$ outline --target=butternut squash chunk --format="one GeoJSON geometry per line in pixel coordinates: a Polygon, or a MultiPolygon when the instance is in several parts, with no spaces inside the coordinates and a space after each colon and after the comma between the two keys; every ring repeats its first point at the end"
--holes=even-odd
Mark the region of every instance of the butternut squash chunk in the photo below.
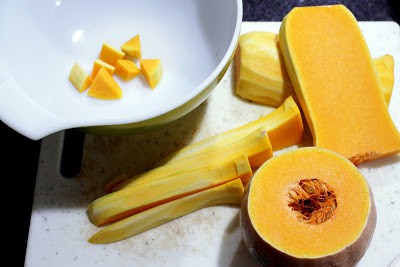
{"type": "Polygon", "coordinates": [[[127,81],[131,80],[139,75],[141,71],[140,70],[133,61],[129,60],[121,59],[122,60],[118,60],[117,63],[115,73],[124,80],[127,81]]]}
{"type": "Polygon", "coordinates": [[[212,163],[196,170],[180,172],[167,177],[142,184],[133,186],[107,194],[93,201],[88,208],[88,214],[92,223],[98,226],[113,222],[167,202],[207,189],[220,185],[238,178],[249,180],[253,173],[247,158],[245,155],[241,155],[235,159],[220,163],[212,163]]]}
{"type": "Polygon", "coordinates": [[[78,91],[80,94],[84,91],[88,88],[89,88],[93,81],[93,80],[86,72],[79,63],[75,62],[72,67],[70,71],[69,78],[68,77],[69,80],[78,91]]]}
{"type": "MultiPolygon", "coordinates": [[[[208,168],[212,164],[218,164],[241,155],[246,155],[252,168],[256,168],[262,165],[267,160],[273,156],[273,152],[265,127],[256,130],[245,136],[236,138],[234,141],[227,143],[216,141],[215,145],[208,147],[210,148],[203,149],[201,153],[192,154],[178,160],[161,165],[146,172],[134,176],[118,184],[114,187],[113,191],[161,180],[167,177],[188,172],[190,173],[199,168],[208,168]]],[[[243,183],[247,183],[249,177],[242,177],[243,183]]]]}
{"type": "Polygon", "coordinates": [[[392,55],[386,54],[373,60],[374,66],[375,67],[382,92],[384,95],[387,105],[389,105],[394,85],[394,59],[392,55]]]}
{"type": "Polygon", "coordinates": [[[280,29],[280,44],[287,69],[303,111],[313,136],[314,145],[335,151],[357,164],[394,154],[400,152],[400,134],[390,116],[384,97],[380,90],[378,80],[369,50],[356,20],[352,13],[343,5],[298,7],[293,9],[285,16],[280,29]]]}
{"type": "Polygon", "coordinates": [[[261,127],[265,127],[272,147],[273,151],[288,147],[299,143],[302,139],[304,128],[300,111],[292,96],[289,96],[282,105],[270,113],[263,116],[256,120],[252,121],[234,129],[230,130],[189,145],[169,155],[160,161],[157,165],[159,166],[166,163],[171,163],[182,159],[191,155],[198,154],[219,144],[226,143],[233,143],[247,135],[253,131],[261,127]]]}
{"type": "Polygon", "coordinates": [[[241,180],[237,179],[230,182],[196,193],[168,202],[144,211],[126,218],[107,226],[89,238],[88,242],[95,244],[102,244],[116,242],[134,236],[143,232],[161,225],[193,212],[210,206],[221,205],[240,205],[244,189],[241,180]]]}
{"type": "Polygon", "coordinates": [[[87,93],[90,96],[95,98],[111,100],[114,99],[118,99],[122,97],[122,91],[119,85],[118,84],[109,73],[105,68],[101,68],[93,81],[93,82],[87,93]]]}
{"type": "Polygon", "coordinates": [[[143,59],[141,60],[140,61],[140,68],[146,80],[152,89],[154,89],[159,83],[161,79],[163,74],[163,70],[162,66],[161,61],[160,59],[143,59]]]}
{"type": "Polygon", "coordinates": [[[136,58],[141,58],[142,54],[141,52],[141,48],[140,35],[138,34],[136,35],[127,41],[121,46],[121,50],[127,55],[136,58]]]}
{"type": "Polygon", "coordinates": [[[344,157],[337,153],[323,148],[311,147],[303,147],[283,153],[270,159],[257,170],[245,189],[239,217],[243,239],[252,256],[263,266],[353,266],[362,258],[369,246],[375,230],[377,218],[373,194],[366,180],[356,166],[344,157]]]}
{"type": "Polygon", "coordinates": [[[93,66],[91,75],[92,79],[94,79],[99,71],[100,69],[104,67],[108,72],[111,76],[113,75],[115,71],[115,67],[111,65],[100,59],[96,59],[93,64],[93,66]]]}
{"type": "Polygon", "coordinates": [[[125,53],[117,49],[111,45],[107,43],[104,43],[102,46],[100,53],[99,58],[109,64],[115,67],[117,62],[119,59],[123,59],[125,57],[125,53]]]}

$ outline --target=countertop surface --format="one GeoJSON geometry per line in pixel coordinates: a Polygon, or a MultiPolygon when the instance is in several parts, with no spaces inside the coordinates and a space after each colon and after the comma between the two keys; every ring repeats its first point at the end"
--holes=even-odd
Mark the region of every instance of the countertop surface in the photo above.
{"type": "MultiPolygon", "coordinates": [[[[5,225],[6,240],[2,243],[7,245],[7,249],[3,252],[3,256],[7,256],[7,262],[10,262],[9,266],[23,266],[24,262],[31,212],[33,195],[35,183],[41,141],[32,141],[17,133],[1,122],[0,123],[0,132],[2,137],[0,143],[0,147],[4,153],[1,161],[1,165],[3,172],[3,178],[4,184],[2,197],[3,203],[3,222],[5,225]],[[5,251],[8,255],[4,255],[5,251]]],[[[342,3],[348,7],[359,21],[393,21],[400,23],[399,7],[398,1],[392,0],[380,0],[366,1],[362,0],[352,1],[309,1],[305,0],[291,1],[281,1],[243,0],[243,21],[281,21],[286,13],[296,6],[300,6],[330,4],[342,3]]]]}

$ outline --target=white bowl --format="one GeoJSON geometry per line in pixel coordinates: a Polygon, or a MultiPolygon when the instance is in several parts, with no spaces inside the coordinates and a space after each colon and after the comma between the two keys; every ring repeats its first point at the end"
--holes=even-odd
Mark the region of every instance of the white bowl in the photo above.
{"type": "Polygon", "coordinates": [[[40,139],[52,133],[67,129],[78,128],[97,133],[112,134],[121,134],[133,132],[165,124],[186,114],[195,108],[205,100],[222,77],[232,60],[239,36],[242,20],[242,0],[195,0],[97,1],[93,0],[79,1],[31,1],[27,0],[15,1],[0,1],[0,119],[6,124],[23,135],[34,140],[40,139]],[[163,77],[155,89],[149,88],[142,74],[127,83],[115,77],[123,91],[123,97],[118,100],[99,100],[77,91],[68,80],[70,70],[74,62],[78,62],[90,75],[94,60],[98,57],[102,44],[106,42],[118,48],[123,43],[137,34],[141,34],[142,58],[160,58],[163,66],[163,77]]]}

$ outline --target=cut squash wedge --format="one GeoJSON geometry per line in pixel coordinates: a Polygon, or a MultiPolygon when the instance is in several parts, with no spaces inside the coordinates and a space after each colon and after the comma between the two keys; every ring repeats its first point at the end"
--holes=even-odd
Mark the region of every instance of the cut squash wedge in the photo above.
{"type": "Polygon", "coordinates": [[[314,146],[330,149],[337,152],[356,164],[380,158],[400,152],[400,134],[391,118],[383,95],[380,90],[378,78],[375,71],[371,55],[357,21],[353,14],[343,5],[298,7],[293,9],[285,16],[280,29],[280,44],[287,69],[313,137],[314,146]]]}
{"type": "Polygon", "coordinates": [[[119,99],[122,97],[122,91],[119,85],[118,84],[109,73],[105,68],[101,68],[93,81],[93,82],[87,93],[90,96],[95,98],[104,99],[108,100],[119,99]]]}
{"type": "Polygon", "coordinates": [[[374,66],[378,76],[379,84],[380,82],[380,87],[386,101],[387,105],[389,105],[394,85],[394,59],[392,55],[388,54],[386,54],[373,60],[374,66]]]}

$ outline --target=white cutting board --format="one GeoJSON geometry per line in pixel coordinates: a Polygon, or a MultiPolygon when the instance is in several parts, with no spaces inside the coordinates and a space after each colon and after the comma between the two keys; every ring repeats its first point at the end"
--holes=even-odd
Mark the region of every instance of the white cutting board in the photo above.
{"type": "MultiPolygon", "coordinates": [[[[86,134],[82,174],[72,179],[63,178],[58,171],[61,155],[64,133],[60,132],[47,137],[42,140],[25,262],[26,266],[199,266],[257,266],[249,256],[241,238],[238,219],[238,207],[232,206],[211,207],[198,211],[126,240],[106,245],[92,245],[86,240],[99,229],[90,223],[86,214],[86,206],[96,198],[104,194],[103,186],[106,181],[117,174],[124,172],[130,175],[146,170],[164,155],[184,145],[244,124],[272,111],[272,108],[243,101],[236,97],[233,90],[233,71],[232,66],[219,85],[207,100],[195,110],[183,118],[155,132],[135,136],[117,137],[97,137],[86,134]]],[[[377,208],[377,227],[370,246],[358,266],[389,266],[400,253],[400,155],[383,159],[360,165],[360,169],[370,184],[374,194],[377,208]]],[[[393,22],[359,22],[371,51],[373,58],[388,53],[395,57],[395,86],[389,109],[396,125],[400,130],[400,34],[399,25],[393,22]]],[[[264,30],[278,33],[280,22],[243,22],[242,33],[253,30],[264,30]]],[[[306,134],[305,143],[311,139],[306,134]]]]}

